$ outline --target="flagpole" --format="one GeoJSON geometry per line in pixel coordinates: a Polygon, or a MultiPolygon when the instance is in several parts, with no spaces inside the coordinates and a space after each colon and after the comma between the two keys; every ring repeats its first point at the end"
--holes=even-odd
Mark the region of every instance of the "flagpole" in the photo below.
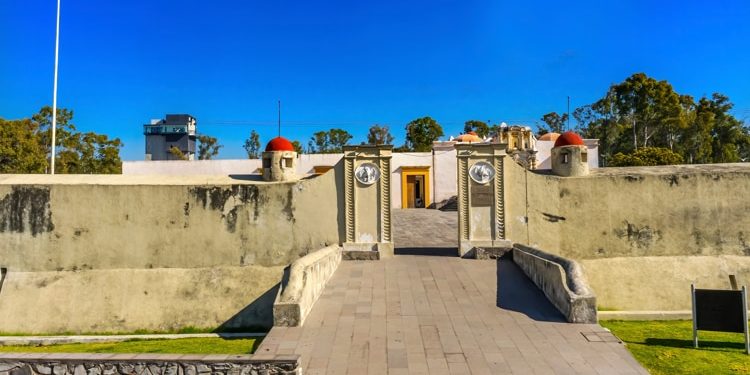
{"type": "Polygon", "coordinates": [[[57,0],[56,30],[55,39],[55,51],[54,72],[53,95],[52,120],[51,153],[51,174],[55,175],[56,136],[56,125],[57,93],[58,69],[59,41],[60,13],[60,0],[57,0]]]}

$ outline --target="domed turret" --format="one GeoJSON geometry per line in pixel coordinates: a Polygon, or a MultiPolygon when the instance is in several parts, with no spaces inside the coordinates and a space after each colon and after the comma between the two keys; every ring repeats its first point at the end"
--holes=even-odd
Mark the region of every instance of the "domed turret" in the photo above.
{"type": "Polygon", "coordinates": [[[288,181],[297,179],[296,172],[296,164],[297,154],[292,143],[288,140],[280,136],[269,141],[262,155],[263,179],[267,181],[288,181]]]}
{"type": "Polygon", "coordinates": [[[568,131],[558,136],[555,142],[554,147],[570,146],[570,145],[581,146],[585,146],[582,138],[576,133],[571,131],[568,131]]]}
{"type": "Polygon", "coordinates": [[[562,134],[555,140],[555,144],[551,151],[551,158],[552,170],[554,174],[565,177],[572,176],[583,176],[589,173],[588,163],[587,159],[588,153],[588,149],[580,136],[572,131],[569,131],[562,134]]]}
{"type": "Polygon", "coordinates": [[[274,138],[270,141],[268,143],[265,149],[266,152],[281,151],[295,151],[293,144],[285,138],[279,136],[279,137],[274,138]]]}

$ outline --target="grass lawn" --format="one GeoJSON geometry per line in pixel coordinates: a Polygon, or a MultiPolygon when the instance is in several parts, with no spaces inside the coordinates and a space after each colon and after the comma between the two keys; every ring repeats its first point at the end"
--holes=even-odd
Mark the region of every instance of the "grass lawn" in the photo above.
{"type": "Polygon", "coordinates": [[[699,331],[699,349],[694,349],[692,339],[692,321],[600,321],[601,325],[609,329],[619,338],[626,343],[629,350],[639,362],[653,374],[750,374],[750,355],[744,354],[744,335],[736,333],[726,333],[699,331]]]}
{"type": "Polygon", "coordinates": [[[0,352],[13,352],[76,353],[164,353],[187,354],[248,354],[253,353],[261,340],[253,338],[234,338],[230,339],[216,338],[184,338],[186,339],[132,340],[122,342],[98,343],[64,344],[44,346],[0,346],[0,352]]]}

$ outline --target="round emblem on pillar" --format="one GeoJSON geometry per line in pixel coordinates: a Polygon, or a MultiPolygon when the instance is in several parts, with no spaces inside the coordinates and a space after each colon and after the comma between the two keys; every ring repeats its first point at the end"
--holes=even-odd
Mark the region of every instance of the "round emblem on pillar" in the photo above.
{"type": "Polygon", "coordinates": [[[477,183],[481,184],[485,184],[492,180],[495,175],[495,171],[493,166],[489,162],[481,161],[476,163],[470,168],[469,173],[471,179],[477,183]]]}
{"type": "Polygon", "coordinates": [[[355,178],[361,183],[366,185],[370,185],[375,183],[380,177],[380,171],[377,165],[373,163],[363,163],[356,168],[355,173],[355,178]]]}

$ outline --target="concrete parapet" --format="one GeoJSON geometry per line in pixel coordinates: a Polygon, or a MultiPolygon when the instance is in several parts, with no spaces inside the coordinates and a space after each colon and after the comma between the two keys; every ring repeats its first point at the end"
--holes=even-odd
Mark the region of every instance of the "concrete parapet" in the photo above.
{"type": "Polygon", "coordinates": [[[92,354],[36,353],[0,353],[0,374],[53,374],[57,375],[94,374],[128,375],[146,373],[154,375],[179,374],[253,374],[257,373],[270,374],[301,374],[300,355],[278,355],[274,356],[252,355],[192,355],[170,354],[92,354]]]}
{"type": "Polygon", "coordinates": [[[297,260],[290,266],[288,281],[283,282],[273,306],[274,326],[301,326],[314,304],[323,292],[327,282],[336,270],[342,259],[342,249],[338,246],[330,246],[309,254],[297,260]]]}
{"type": "Polygon", "coordinates": [[[550,254],[534,248],[514,243],[513,250],[513,260],[524,272],[544,293],[550,301],[566,318],[570,323],[593,323],[597,322],[596,298],[593,292],[589,287],[581,267],[574,261],[550,254]]]}

